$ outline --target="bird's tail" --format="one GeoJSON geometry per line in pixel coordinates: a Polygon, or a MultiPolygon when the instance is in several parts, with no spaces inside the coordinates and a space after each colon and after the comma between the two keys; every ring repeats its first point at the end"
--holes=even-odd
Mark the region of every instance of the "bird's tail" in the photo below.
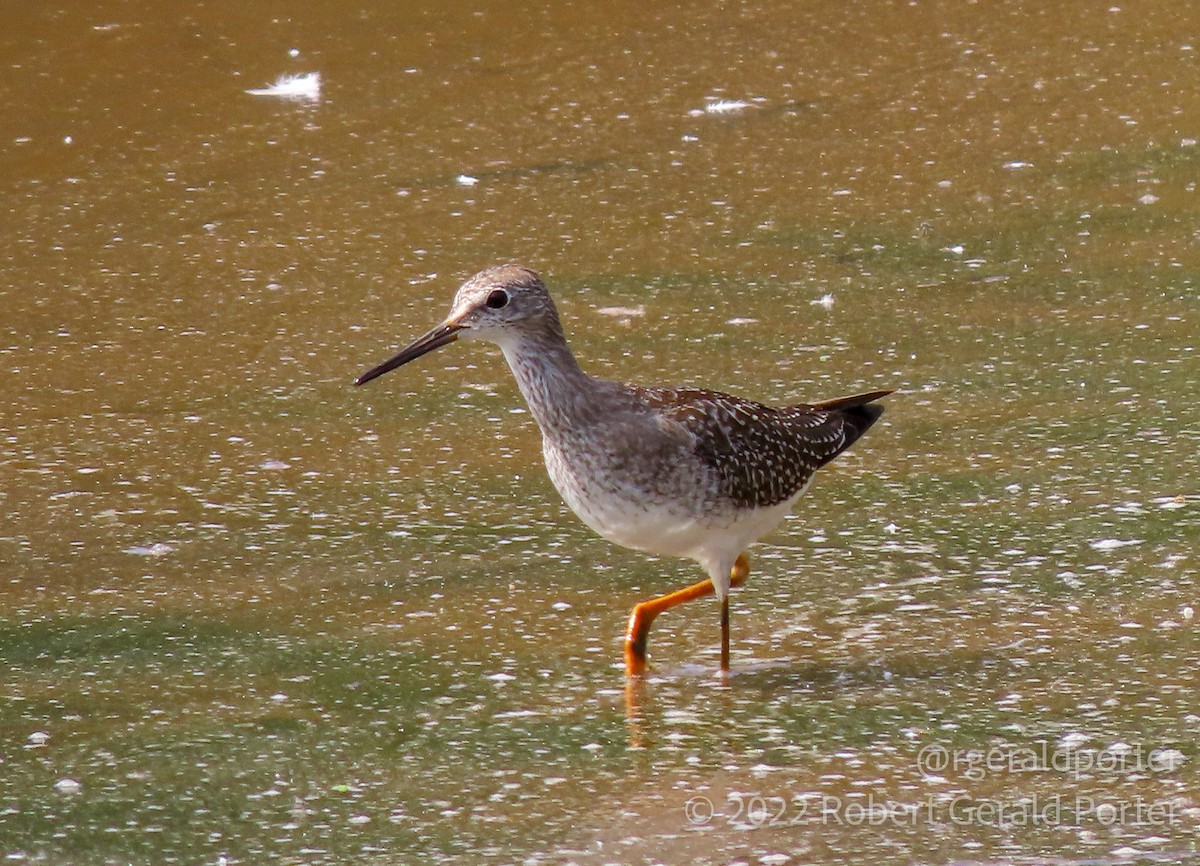
{"type": "Polygon", "coordinates": [[[841,448],[824,462],[828,462],[852,445],[868,430],[883,413],[884,409],[883,405],[875,405],[874,401],[894,393],[894,389],[873,391],[811,404],[813,409],[830,412],[840,417],[844,425],[845,439],[841,448]]]}

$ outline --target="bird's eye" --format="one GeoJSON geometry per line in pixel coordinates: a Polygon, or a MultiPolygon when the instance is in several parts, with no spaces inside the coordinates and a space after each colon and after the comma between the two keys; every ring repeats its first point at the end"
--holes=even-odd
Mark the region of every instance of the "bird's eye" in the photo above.
{"type": "Polygon", "coordinates": [[[489,308],[498,309],[505,307],[509,302],[509,296],[507,292],[500,289],[496,289],[489,294],[486,300],[486,304],[489,308]]]}

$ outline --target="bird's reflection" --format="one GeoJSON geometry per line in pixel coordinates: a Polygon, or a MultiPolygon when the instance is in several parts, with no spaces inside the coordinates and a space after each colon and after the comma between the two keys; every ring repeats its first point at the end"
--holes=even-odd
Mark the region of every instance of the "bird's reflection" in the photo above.
{"type": "Polygon", "coordinates": [[[732,711],[732,690],[730,686],[731,675],[729,671],[697,667],[676,671],[660,676],[642,674],[625,678],[624,706],[629,745],[633,749],[652,748],[656,742],[655,734],[661,721],[658,714],[653,712],[656,701],[656,690],[670,686],[673,679],[696,678],[725,704],[722,709],[726,714],[732,711]]]}

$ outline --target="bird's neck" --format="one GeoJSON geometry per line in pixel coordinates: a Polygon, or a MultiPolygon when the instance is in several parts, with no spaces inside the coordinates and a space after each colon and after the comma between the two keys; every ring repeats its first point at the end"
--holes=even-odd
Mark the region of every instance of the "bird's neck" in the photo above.
{"type": "Polygon", "coordinates": [[[519,340],[501,344],[502,351],[531,412],[545,436],[553,437],[573,431],[596,418],[597,411],[596,402],[593,398],[598,383],[581,369],[560,329],[556,329],[525,336],[519,340]]]}

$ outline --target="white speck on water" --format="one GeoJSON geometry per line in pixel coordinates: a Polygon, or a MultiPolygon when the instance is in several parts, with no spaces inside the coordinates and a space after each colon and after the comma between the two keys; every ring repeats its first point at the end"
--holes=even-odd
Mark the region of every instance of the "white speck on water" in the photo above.
{"type": "Polygon", "coordinates": [[[269,459],[264,461],[260,464],[260,468],[268,470],[281,470],[290,468],[290,464],[279,460],[269,459]]]}
{"type": "Polygon", "coordinates": [[[459,174],[455,180],[460,186],[469,187],[473,186],[479,183],[479,179],[473,176],[465,174],[459,174]]]}
{"type": "Polygon", "coordinates": [[[1112,850],[1111,854],[1115,857],[1122,858],[1141,858],[1145,852],[1139,849],[1128,846],[1122,846],[1112,850]]]}
{"type": "Polygon", "coordinates": [[[514,680],[517,678],[510,674],[502,672],[487,675],[486,679],[498,684],[503,684],[514,680]]]}
{"type": "Polygon", "coordinates": [[[54,788],[61,793],[68,794],[74,794],[79,793],[82,787],[80,782],[71,778],[63,778],[54,783],[54,788]]]}
{"type": "Polygon", "coordinates": [[[1170,772],[1179,768],[1187,759],[1182,751],[1172,748],[1159,748],[1151,751],[1148,761],[1150,768],[1155,771],[1170,772]]]}
{"type": "Polygon", "coordinates": [[[1066,570],[1058,573],[1057,577],[1067,586],[1073,589],[1079,589],[1083,587],[1084,583],[1074,571],[1066,570]]]}
{"type": "Polygon", "coordinates": [[[100,467],[81,467],[76,470],[77,474],[93,474],[101,471],[100,467]]]}
{"type": "Polygon", "coordinates": [[[294,48],[289,49],[288,54],[290,57],[295,58],[300,55],[300,49],[292,47],[294,48]]]}
{"type": "Polygon", "coordinates": [[[956,255],[963,255],[965,251],[965,247],[961,244],[957,244],[945,248],[945,251],[952,253],[956,255]]]}
{"type": "Polygon", "coordinates": [[[613,317],[639,317],[645,315],[645,308],[642,304],[636,307],[616,306],[605,307],[597,309],[596,312],[601,315],[613,317]]]}
{"type": "Polygon", "coordinates": [[[492,719],[501,720],[519,718],[528,718],[539,717],[543,715],[541,711],[530,709],[518,709],[495,714],[492,719]]]}
{"type": "Polygon", "coordinates": [[[27,739],[29,744],[32,746],[42,746],[50,739],[50,735],[46,732],[42,731],[37,731],[30,734],[27,739]]]}
{"type": "Polygon", "coordinates": [[[1032,167],[1032,163],[1025,161],[1013,160],[1015,161],[1010,161],[1003,164],[1004,168],[1012,170],[1018,170],[1030,167],[1032,167]]]}
{"type": "Polygon", "coordinates": [[[320,99],[321,81],[320,73],[314,72],[303,74],[286,74],[281,76],[272,84],[266,87],[246,90],[247,94],[258,96],[267,96],[286,99],[315,101],[320,99]]]}
{"type": "Polygon", "coordinates": [[[284,693],[276,693],[271,696],[270,701],[277,703],[282,703],[288,701],[288,695],[284,693]]]}
{"type": "MultiPolygon", "coordinates": [[[[743,100],[729,99],[710,99],[703,108],[702,112],[706,114],[714,114],[718,115],[739,113],[753,106],[751,103],[743,100]]],[[[695,114],[700,113],[699,111],[694,111],[690,114],[695,114]]]]}
{"type": "Polygon", "coordinates": [[[726,323],[732,325],[740,325],[753,324],[758,322],[758,319],[749,317],[734,317],[729,319],[728,319],[726,323]]]}
{"type": "Polygon", "coordinates": [[[1151,193],[1147,193],[1138,198],[1139,204],[1146,205],[1150,205],[1159,201],[1159,197],[1151,193]]]}
{"type": "Polygon", "coordinates": [[[890,522],[883,527],[883,531],[888,534],[896,534],[899,530],[899,526],[893,522],[890,522]]]}
{"type": "Polygon", "coordinates": [[[563,601],[556,601],[551,606],[554,610],[559,611],[565,611],[571,609],[571,604],[563,601]]]}
{"type": "Polygon", "coordinates": [[[348,823],[355,826],[367,824],[371,822],[371,818],[366,815],[355,815],[348,818],[348,823]]]}
{"type": "Polygon", "coordinates": [[[1179,495],[1177,496],[1163,496],[1157,497],[1151,500],[1153,504],[1157,505],[1160,509],[1173,510],[1183,508],[1187,505],[1186,497],[1179,495]]]}
{"type": "Polygon", "coordinates": [[[1180,613],[1183,619],[1191,621],[1195,615],[1195,611],[1193,607],[1185,605],[1180,609],[1180,613]]]}
{"type": "Polygon", "coordinates": [[[702,724],[703,720],[695,713],[687,710],[675,709],[664,710],[663,717],[664,724],[672,725],[683,724],[702,724]]]}
{"type": "Polygon", "coordinates": [[[582,749],[593,753],[601,751],[604,747],[599,743],[591,742],[581,746],[582,749]]]}
{"type": "Polygon", "coordinates": [[[1075,731],[1064,734],[1059,741],[1059,746],[1064,749],[1071,750],[1078,749],[1092,737],[1084,733],[1075,731]]]}
{"type": "Polygon", "coordinates": [[[122,550],[125,553],[142,556],[152,556],[156,557],[163,556],[172,553],[175,549],[172,545],[160,542],[147,546],[133,546],[122,550]]]}
{"type": "Polygon", "coordinates": [[[1101,551],[1108,551],[1142,544],[1141,540],[1126,540],[1109,538],[1089,542],[1093,549],[1101,551]]]}
{"type": "Polygon", "coordinates": [[[834,305],[835,299],[832,294],[827,293],[818,298],[810,301],[810,305],[820,306],[827,310],[831,309],[834,305]]]}

